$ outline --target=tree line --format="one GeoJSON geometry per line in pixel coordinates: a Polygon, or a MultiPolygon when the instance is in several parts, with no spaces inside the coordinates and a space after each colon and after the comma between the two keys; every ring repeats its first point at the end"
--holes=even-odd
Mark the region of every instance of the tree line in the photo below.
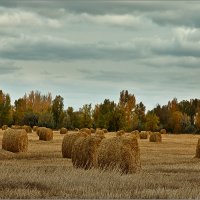
{"type": "Polygon", "coordinates": [[[146,106],[141,102],[137,103],[134,94],[131,94],[126,90],[121,91],[119,97],[119,102],[117,103],[106,98],[102,103],[95,105],[93,109],[91,104],[85,104],[77,112],[71,106],[64,110],[64,99],[59,95],[52,99],[51,93],[46,94],[42,94],[38,91],[33,91],[14,101],[14,105],[11,105],[10,95],[5,93],[0,89],[0,126],[5,125],[14,125],[44,126],[55,129],[58,129],[64,127],[72,130],[76,128],[104,128],[110,131],[124,130],[127,131],[139,130],[158,131],[163,128],[172,133],[200,133],[200,100],[198,99],[185,100],[178,102],[176,98],[175,98],[166,105],[162,106],[158,104],[155,108],[146,112],[146,106]]]}

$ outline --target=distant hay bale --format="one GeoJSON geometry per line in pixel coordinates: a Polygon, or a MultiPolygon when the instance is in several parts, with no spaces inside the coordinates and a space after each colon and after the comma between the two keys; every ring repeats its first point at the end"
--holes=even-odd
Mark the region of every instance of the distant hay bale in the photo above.
{"type": "Polygon", "coordinates": [[[80,133],[76,133],[66,134],[63,139],[62,144],[62,154],[63,158],[71,158],[72,148],[76,140],[80,137],[87,137],[88,135],[86,133],[82,132],[80,133]]]}
{"type": "Polygon", "coordinates": [[[91,132],[91,133],[95,133],[95,129],[94,128],[90,128],[91,132]]]}
{"type": "Polygon", "coordinates": [[[150,134],[149,141],[152,142],[162,142],[162,137],[160,132],[153,132],[150,134]]]}
{"type": "Polygon", "coordinates": [[[22,126],[18,125],[13,125],[12,124],[11,129],[22,129],[22,126]]]}
{"type": "Polygon", "coordinates": [[[77,128],[75,128],[74,131],[77,132],[80,130],[77,128]]]}
{"type": "Polygon", "coordinates": [[[116,136],[121,136],[125,134],[125,131],[123,130],[119,130],[118,132],[117,130],[116,136]]]}
{"type": "Polygon", "coordinates": [[[61,128],[60,130],[60,134],[65,134],[69,131],[65,128],[61,128]]]}
{"type": "Polygon", "coordinates": [[[87,137],[79,137],[75,142],[72,148],[72,162],[74,167],[80,168],[89,169],[93,167],[97,167],[97,150],[100,144],[102,139],[100,137],[94,136],[89,136],[87,137]]]}
{"type": "Polygon", "coordinates": [[[140,139],[148,139],[148,132],[146,131],[141,131],[139,134],[140,139]]]}
{"type": "Polygon", "coordinates": [[[95,133],[95,135],[101,137],[101,138],[105,138],[105,132],[102,130],[97,130],[95,133]]]}
{"type": "Polygon", "coordinates": [[[98,166],[102,169],[118,169],[123,173],[134,173],[138,171],[140,171],[141,167],[140,156],[140,151],[137,138],[135,137],[121,136],[123,137],[115,137],[107,139],[102,140],[98,149],[98,156],[97,158],[98,162],[98,166]]]}
{"type": "Polygon", "coordinates": [[[103,133],[108,133],[108,130],[106,129],[101,129],[105,132],[103,133]]]}
{"type": "Polygon", "coordinates": [[[28,133],[32,133],[32,128],[29,126],[26,125],[22,126],[22,128],[23,129],[28,133]]]}
{"type": "Polygon", "coordinates": [[[37,131],[38,137],[39,135],[39,140],[41,140],[48,141],[53,140],[53,131],[49,128],[43,127],[39,127],[37,131]]]}
{"type": "Polygon", "coordinates": [[[79,130],[81,131],[79,132],[84,132],[88,134],[89,135],[91,135],[91,130],[88,128],[83,128],[79,130]]]}
{"type": "Polygon", "coordinates": [[[33,126],[33,131],[36,132],[38,131],[36,130],[40,127],[36,126],[33,126]]]}
{"type": "Polygon", "coordinates": [[[3,125],[2,128],[2,130],[4,130],[8,129],[8,126],[7,125],[3,125]]]}
{"type": "Polygon", "coordinates": [[[131,135],[137,136],[135,137],[139,139],[140,138],[139,131],[137,130],[133,131],[132,130],[131,135]]]}
{"type": "Polygon", "coordinates": [[[13,153],[20,152],[27,152],[28,148],[28,136],[25,130],[23,129],[13,130],[15,129],[6,129],[3,135],[2,144],[2,149],[13,152],[13,153]]]}
{"type": "Polygon", "coordinates": [[[198,142],[196,148],[196,153],[195,157],[198,158],[200,158],[200,139],[198,139],[198,142]]]}
{"type": "Polygon", "coordinates": [[[166,134],[167,133],[166,129],[161,129],[160,132],[162,134],[166,134]]]}

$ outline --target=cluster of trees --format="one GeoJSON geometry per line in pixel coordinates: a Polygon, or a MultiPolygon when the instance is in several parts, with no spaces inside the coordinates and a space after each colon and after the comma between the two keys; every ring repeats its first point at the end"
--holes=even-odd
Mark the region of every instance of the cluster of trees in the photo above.
{"type": "Polygon", "coordinates": [[[70,129],[87,127],[88,128],[105,128],[111,131],[116,131],[122,129],[127,131],[138,130],[147,130],[156,131],[164,128],[168,131],[174,133],[190,133],[199,132],[200,128],[200,100],[196,99],[188,101],[183,101],[179,102],[175,98],[166,105],[162,106],[158,105],[152,110],[146,113],[146,106],[141,102],[137,103],[134,94],[130,94],[127,90],[123,90],[120,94],[118,103],[105,99],[103,103],[95,105],[93,109],[91,104],[82,105],[84,106],[77,111],[75,111],[72,106],[64,110],[64,99],[59,95],[52,99],[51,93],[44,95],[37,91],[31,91],[28,95],[26,94],[14,102],[14,105],[11,105],[10,95],[0,90],[0,126],[5,124],[10,125],[14,124],[19,125],[43,126],[56,129],[63,127],[70,129]]]}

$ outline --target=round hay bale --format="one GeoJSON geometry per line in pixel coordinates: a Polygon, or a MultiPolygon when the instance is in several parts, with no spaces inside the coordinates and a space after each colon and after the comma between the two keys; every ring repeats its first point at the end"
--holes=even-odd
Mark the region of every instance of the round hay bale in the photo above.
{"type": "Polygon", "coordinates": [[[2,144],[2,149],[13,152],[13,153],[20,152],[27,152],[28,148],[28,136],[25,130],[23,129],[16,130],[12,129],[6,129],[3,135],[2,144]]]}
{"type": "Polygon", "coordinates": [[[135,137],[121,136],[123,137],[116,137],[102,140],[102,141],[98,149],[98,156],[97,158],[98,162],[98,166],[102,169],[118,169],[120,172],[125,173],[135,173],[139,171],[140,171],[141,167],[140,156],[140,151],[137,138],[135,137]]]}
{"type": "Polygon", "coordinates": [[[36,126],[33,126],[33,131],[36,132],[38,131],[36,130],[40,127],[36,126]]]}
{"type": "Polygon", "coordinates": [[[72,162],[74,167],[80,168],[89,169],[93,167],[97,167],[97,150],[100,144],[102,139],[99,137],[93,136],[89,136],[87,137],[79,137],[75,142],[72,148],[72,162]]]}
{"type": "Polygon", "coordinates": [[[148,132],[146,131],[141,131],[139,134],[140,139],[148,139],[148,132]]]}
{"type": "Polygon", "coordinates": [[[88,134],[89,135],[91,135],[91,130],[88,128],[83,128],[79,130],[81,131],[79,132],[84,132],[88,134]]]}
{"type": "Polygon", "coordinates": [[[153,132],[150,134],[149,141],[152,142],[162,142],[162,137],[160,132],[153,132]]]}
{"type": "Polygon", "coordinates": [[[196,153],[195,157],[198,158],[200,158],[200,139],[198,139],[198,142],[196,148],[196,153]]]}
{"type": "Polygon", "coordinates": [[[18,125],[12,125],[11,128],[14,129],[23,129],[22,126],[18,125]]]}
{"type": "Polygon", "coordinates": [[[2,128],[2,130],[4,130],[8,129],[8,126],[7,125],[3,125],[2,128]]]}
{"type": "Polygon", "coordinates": [[[80,130],[77,128],[75,128],[74,131],[77,132],[80,130]]]}
{"type": "Polygon", "coordinates": [[[88,135],[86,133],[82,132],[79,133],[78,131],[78,133],[66,134],[63,139],[62,144],[62,154],[63,158],[71,158],[72,148],[76,140],[80,137],[87,137],[88,135]]]}
{"type": "Polygon", "coordinates": [[[134,131],[133,132],[132,130],[131,135],[133,135],[137,138],[139,139],[140,138],[139,131],[137,130],[134,131]]]}
{"type": "Polygon", "coordinates": [[[119,130],[118,132],[117,130],[116,136],[121,136],[125,134],[125,131],[123,130],[119,130]]]}
{"type": "Polygon", "coordinates": [[[166,134],[167,133],[166,129],[161,129],[160,132],[162,134],[166,134]]]}
{"type": "Polygon", "coordinates": [[[48,141],[53,140],[53,132],[50,128],[40,127],[39,129],[38,127],[37,133],[39,137],[39,140],[48,141]]]}
{"type": "Polygon", "coordinates": [[[108,130],[106,129],[101,129],[105,132],[103,133],[108,133],[108,130]]]}
{"type": "Polygon", "coordinates": [[[90,128],[91,132],[91,133],[95,133],[95,129],[94,128],[90,128]]]}
{"type": "Polygon", "coordinates": [[[65,134],[69,131],[65,128],[61,128],[60,130],[60,134],[65,134]]]}
{"type": "Polygon", "coordinates": [[[102,139],[106,138],[105,137],[105,134],[103,130],[98,130],[95,132],[95,136],[100,137],[102,139]]]}
{"type": "Polygon", "coordinates": [[[29,126],[26,125],[22,126],[22,128],[23,129],[28,133],[32,133],[32,128],[29,126]]]}

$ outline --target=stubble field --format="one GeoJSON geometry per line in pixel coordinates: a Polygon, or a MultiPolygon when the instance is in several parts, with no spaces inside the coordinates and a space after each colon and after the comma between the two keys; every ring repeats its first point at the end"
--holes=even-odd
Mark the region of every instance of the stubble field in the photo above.
{"type": "MultiPolygon", "coordinates": [[[[28,153],[22,153],[16,154],[0,150],[0,198],[76,198],[115,199],[113,198],[133,199],[156,198],[175,199],[180,198],[184,199],[193,198],[191,199],[200,198],[200,159],[194,158],[197,142],[200,136],[196,135],[163,135],[163,143],[151,143],[147,140],[139,140],[142,167],[142,171],[136,174],[122,175],[117,171],[103,171],[96,169],[89,170],[75,169],[72,165],[71,160],[62,158],[61,150],[62,140],[64,136],[59,134],[59,132],[54,132],[54,140],[49,142],[39,141],[36,133],[29,133],[29,148],[28,153]]],[[[0,147],[2,142],[3,131],[0,131],[0,147]]],[[[115,133],[108,133],[106,137],[113,137],[115,133]]]]}

